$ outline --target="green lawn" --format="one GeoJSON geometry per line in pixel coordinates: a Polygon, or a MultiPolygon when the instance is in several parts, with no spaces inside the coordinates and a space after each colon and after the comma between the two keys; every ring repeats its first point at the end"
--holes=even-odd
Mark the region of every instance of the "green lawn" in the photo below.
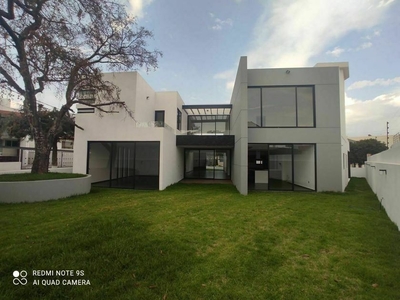
{"type": "Polygon", "coordinates": [[[312,193],[290,192],[274,193],[254,192],[245,197],[240,195],[232,185],[175,185],[162,192],[107,189],[95,189],[88,195],[50,202],[29,204],[0,204],[0,299],[308,299],[400,299],[400,234],[395,225],[391,222],[364,180],[353,178],[346,193],[312,193]],[[34,270],[66,270],[84,270],[84,277],[32,276],[34,270]],[[43,286],[42,281],[80,278],[91,281],[89,286],[43,286]],[[13,286],[13,274],[15,270],[26,270],[28,282],[25,286],[13,286]],[[35,278],[41,285],[32,285],[35,278]]]}

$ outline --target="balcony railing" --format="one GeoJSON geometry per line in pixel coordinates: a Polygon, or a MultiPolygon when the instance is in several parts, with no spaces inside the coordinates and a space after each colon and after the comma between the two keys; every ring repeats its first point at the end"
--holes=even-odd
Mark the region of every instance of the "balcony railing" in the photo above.
{"type": "Polygon", "coordinates": [[[181,133],[183,135],[197,135],[206,136],[225,135],[230,135],[230,130],[218,131],[220,130],[212,130],[205,132],[200,131],[202,130],[182,130],[181,133]]]}
{"type": "Polygon", "coordinates": [[[136,127],[139,128],[157,128],[161,127],[165,128],[170,131],[172,132],[176,131],[173,128],[166,123],[164,122],[157,121],[139,122],[137,120],[136,125],[136,127]]]}

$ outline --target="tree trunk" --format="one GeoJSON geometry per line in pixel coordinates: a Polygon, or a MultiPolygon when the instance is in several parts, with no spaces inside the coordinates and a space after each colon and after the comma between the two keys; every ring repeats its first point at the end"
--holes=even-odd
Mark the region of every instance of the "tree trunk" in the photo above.
{"type": "Polygon", "coordinates": [[[36,134],[35,139],[35,155],[32,168],[31,173],[36,173],[40,174],[44,173],[48,173],[50,154],[51,147],[49,147],[47,142],[44,136],[40,134],[36,134]]]}
{"type": "Polygon", "coordinates": [[[57,167],[58,165],[58,153],[57,144],[57,140],[55,139],[53,143],[52,150],[52,165],[53,167],[57,167]]]}

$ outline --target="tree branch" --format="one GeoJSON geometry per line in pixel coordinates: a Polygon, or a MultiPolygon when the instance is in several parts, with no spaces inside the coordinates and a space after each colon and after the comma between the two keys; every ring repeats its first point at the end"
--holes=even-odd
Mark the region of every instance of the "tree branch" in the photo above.
{"type": "Polygon", "coordinates": [[[0,16],[4,17],[10,20],[14,19],[15,18],[14,11],[13,1],[12,0],[8,0],[7,7],[7,12],[3,10],[0,10],[0,16]]]}
{"type": "Polygon", "coordinates": [[[0,73],[6,80],[7,84],[8,84],[14,88],[20,95],[24,96],[25,94],[25,90],[22,89],[17,83],[8,73],[4,68],[0,66],[0,73]]]}

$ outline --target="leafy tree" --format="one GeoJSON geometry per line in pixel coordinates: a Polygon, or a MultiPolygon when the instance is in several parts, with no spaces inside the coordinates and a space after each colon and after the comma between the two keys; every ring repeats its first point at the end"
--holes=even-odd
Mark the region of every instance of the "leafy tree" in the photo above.
{"type": "MultiPolygon", "coordinates": [[[[15,137],[20,139],[28,137],[28,138],[32,138],[33,134],[29,125],[28,119],[24,117],[23,113],[19,113],[10,115],[6,119],[6,129],[9,136],[15,137]]],[[[58,154],[57,143],[62,139],[72,139],[74,136],[74,130],[75,126],[74,119],[67,115],[61,121],[60,128],[54,138],[52,148],[52,165],[57,167],[57,158],[58,154]]],[[[60,112],[56,109],[51,111],[39,109],[38,113],[41,125],[45,131],[48,131],[52,125],[56,117],[60,112]]]]}
{"type": "Polygon", "coordinates": [[[134,113],[129,111],[124,102],[120,101],[118,88],[110,82],[104,80],[101,74],[104,70],[117,71],[134,69],[143,67],[148,70],[157,68],[157,63],[161,53],[156,50],[148,52],[146,40],[152,37],[152,32],[138,26],[135,19],[127,15],[125,7],[116,1],[98,0],[9,0],[0,2],[0,87],[16,93],[24,99],[23,111],[35,142],[35,157],[31,173],[48,173],[49,155],[54,141],[62,128],[61,124],[65,116],[74,104],[84,104],[105,112],[104,106],[117,105],[125,108],[132,118],[134,113]],[[56,89],[64,95],[64,103],[51,122],[51,126],[44,126],[41,121],[37,100],[37,95],[50,88],[56,89]],[[95,91],[96,102],[88,103],[78,97],[78,93],[83,90],[95,91]]]}
{"type": "Polygon", "coordinates": [[[367,154],[375,154],[383,151],[387,149],[386,145],[382,142],[378,141],[374,139],[365,139],[367,140],[354,141],[350,141],[350,151],[349,156],[350,164],[354,164],[363,165],[364,163],[367,159],[367,154]]]}

